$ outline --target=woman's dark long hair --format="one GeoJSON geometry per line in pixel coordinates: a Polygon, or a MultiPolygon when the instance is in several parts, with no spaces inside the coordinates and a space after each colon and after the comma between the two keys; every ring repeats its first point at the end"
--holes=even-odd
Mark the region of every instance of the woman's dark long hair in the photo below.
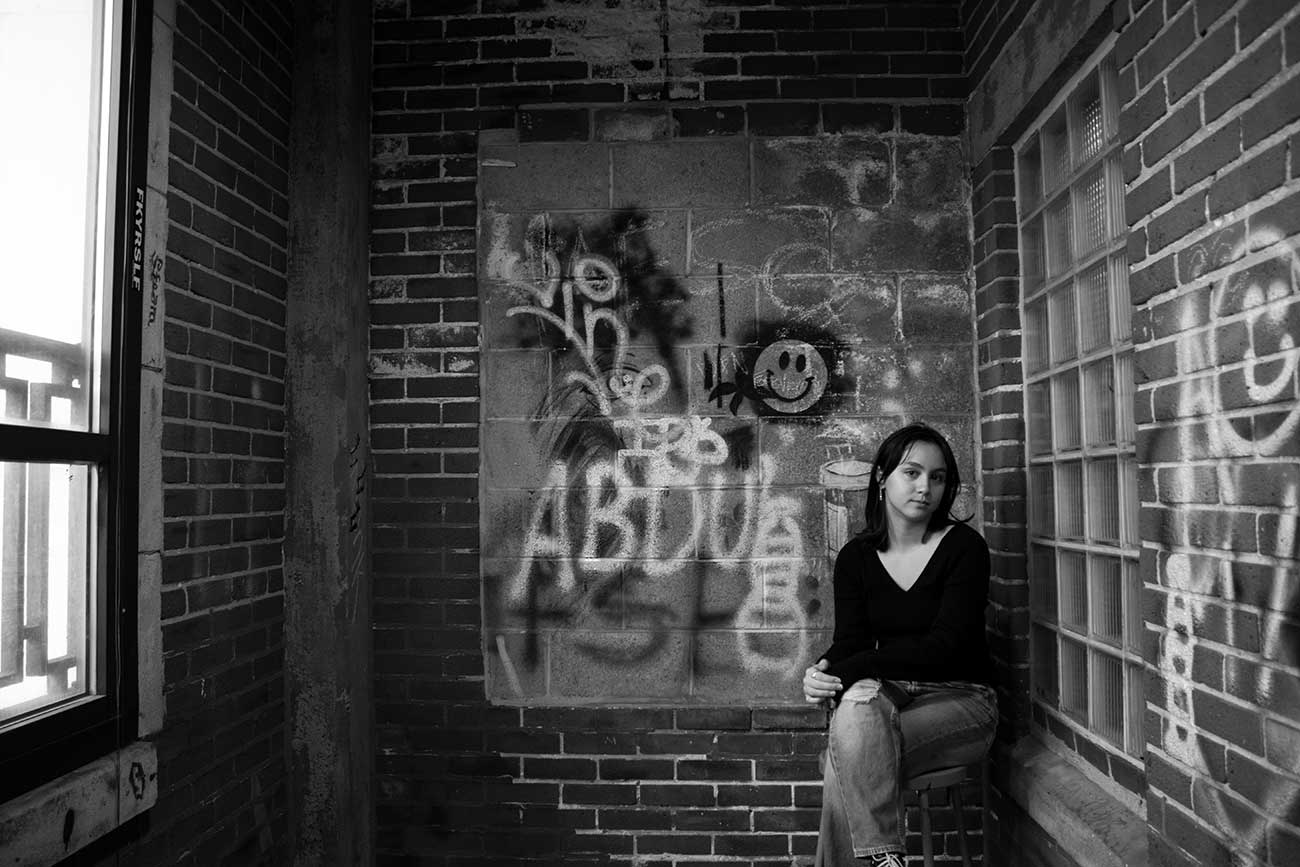
{"type": "Polygon", "coordinates": [[[927,529],[928,534],[951,524],[968,522],[974,514],[963,519],[950,514],[960,486],[960,476],[954,453],[946,440],[938,431],[922,423],[913,423],[896,430],[884,439],[877,452],[869,482],[865,512],[865,527],[858,537],[869,547],[882,551],[887,550],[889,545],[888,522],[883,494],[883,481],[896,469],[913,445],[920,442],[934,444],[940,451],[946,464],[944,489],[937,507],[931,516],[927,529]]]}

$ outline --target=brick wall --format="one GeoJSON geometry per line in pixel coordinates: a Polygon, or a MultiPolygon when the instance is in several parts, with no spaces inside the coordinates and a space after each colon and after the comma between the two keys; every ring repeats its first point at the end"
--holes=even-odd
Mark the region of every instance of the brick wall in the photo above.
{"type": "MultiPolygon", "coordinates": [[[[380,2],[375,6],[371,338],[376,678],[380,863],[510,863],[531,857],[562,863],[727,861],[784,864],[812,854],[820,789],[815,758],[824,741],[824,718],[802,709],[742,700],[675,708],[501,706],[485,703],[485,672],[498,662],[484,653],[478,476],[490,436],[480,428],[480,347],[493,341],[480,333],[476,227],[486,174],[522,161],[492,152],[493,169],[478,167],[476,133],[492,128],[513,132],[521,143],[584,142],[591,151],[688,139],[749,151],[748,137],[844,135],[886,141],[893,174],[896,141],[960,134],[964,91],[960,34],[955,4],[668,4],[656,10],[604,5],[487,0],[463,3],[380,2]]],[[[573,176],[540,163],[524,181],[564,190],[573,176]]],[[[513,366],[511,390],[526,390],[531,378],[513,366]]],[[[509,692],[509,675],[496,667],[495,682],[509,692]]]]}
{"type": "Polygon", "coordinates": [[[145,821],[99,843],[82,855],[86,863],[153,864],[281,864],[277,847],[285,834],[282,538],[284,518],[284,330],[289,92],[289,18],[280,4],[181,3],[176,6],[164,305],[165,379],[162,410],[164,527],[162,613],[165,720],[158,738],[159,798],[145,821]]]}
{"type": "MultiPolygon", "coordinates": [[[[1285,864],[1297,858],[1300,782],[1296,775],[1300,698],[1295,631],[1300,604],[1294,582],[1297,429],[1296,172],[1300,27],[1292,4],[1152,1],[1112,4],[1118,63],[1137,370],[1142,554],[1149,661],[1145,811],[1152,864],[1285,864]]],[[[987,514],[1003,514],[1012,539],[1023,534],[1019,370],[1014,189],[1008,144],[1050,97],[1028,95],[1005,112],[1003,135],[972,168],[980,393],[987,514]]],[[[991,802],[992,850],[1009,863],[1072,863],[1069,853],[1036,851],[1042,837],[1026,833],[1027,819],[996,779],[991,802]]],[[[962,6],[973,89],[1007,42],[1004,8],[976,1],[962,6]]],[[[1008,589],[1007,600],[995,600],[995,624],[1006,624],[1010,684],[1023,682],[1025,602],[1008,589]]],[[[1023,702],[1013,702],[1002,734],[1013,737],[1025,731],[1023,702]]],[[[1007,575],[1024,574],[1022,565],[1006,560],[1007,575]]],[[[994,544],[997,520],[986,529],[994,544]]]]}
{"type": "Polygon", "coordinates": [[[991,565],[989,642],[1001,697],[1002,723],[994,746],[989,779],[987,826],[990,858],[996,863],[1010,863],[1018,813],[1008,799],[1008,779],[1012,770],[1007,751],[1029,728],[1029,605],[1026,566],[1026,491],[1019,271],[1012,148],[998,145],[971,169],[972,185],[974,296],[976,324],[978,412],[984,534],[990,548],[991,565]]]}
{"type": "Polygon", "coordinates": [[[1300,406],[1295,373],[1300,333],[1297,152],[1300,129],[1300,16],[1292,3],[1186,1],[1133,3],[1117,44],[1121,99],[1138,381],[1137,410],[1149,649],[1147,795],[1153,864],[1291,864],[1300,858],[1300,641],[1295,565],[1300,406]]]}

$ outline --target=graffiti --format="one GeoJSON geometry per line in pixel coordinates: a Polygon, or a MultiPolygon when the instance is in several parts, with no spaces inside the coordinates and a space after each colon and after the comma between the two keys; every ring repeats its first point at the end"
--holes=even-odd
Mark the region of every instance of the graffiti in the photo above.
{"type": "Polygon", "coordinates": [[[150,276],[150,295],[147,325],[153,325],[156,320],[160,295],[159,286],[164,269],[164,258],[158,254],[154,254],[151,261],[150,276]]]}
{"type": "Polygon", "coordinates": [[[348,531],[346,549],[348,553],[348,563],[341,577],[341,587],[345,594],[345,617],[348,622],[354,622],[358,612],[358,598],[367,557],[365,508],[368,471],[368,462],[365,458],[360,435],[356,433],[351,444],[346,447],[350,490],[348,494],[350,505],[347,517],[348,531]]]}
{"type": "Polygon", "coordinates": [[[729,349],[728,364],[724,364],[720,346],[712,358],[706,353],[703,359],[703,382],[710,390],[707,398],[721,408],[724,398],[730,396],[728,410],[736,416],[745,400],[759,418],[777,418],[821,422],[838,409],[851,385],[843,374],[842,358],[848,353],[847,346],[825,329],[793,323],[759,323],[753,334],[742,335],[742,345],[729,349]],[[725,379],[723,372],[729,365],[731,378],[725,379]]]}
{"type": "MultiPolygon", "coordinates": [[[[694,330],[682,307],[687,292],[662,269],[638,233],[646,218],[628,211],[592,229],[536,217],[523,231],[522,253],[493,249],[488,271],[503,281],[515,300],[501,311],[506,320],[536,325],[509,332],[518,347],[550,349],[556,366],[532,422],[546,463],[541,483],[532,493],[515,564],[501,584],[500,602],[526,616],[533,636],[547,621],[575,631],[574,647],[607,664],[632,665],[671,651],[676,635],[720,626],[732,637],[738,662],[748,672],[785,672],[791,660],[808,652],[808,612],[819,606],[802,598],[811,582],[803,528],[805,504],[772,481],[780,473],[772,455],[757,454],[754,427],[674,408],[687,391],[687,372],[676,349],[694,330]],[[730,605],[710,600],[730,594],[730,605]]],[[[757,413],[774,417],[808,412],[822,402],[832,378],[826,354],[836,342],[825,332],[793,334],[771,327],[740,335],[744,345],[727,349],[741,386],[726,387],[706,374],[710,403],[732,394],[732,416],[747,397],[757,413]]],[[[492,644],[506,685],[517,696],[527,689],[522,668],[539,664],[541,651],[535,638],[518,654],[500,634],[492,644]]],[[[707,362],[721,373],[726,327],[725,274],[717,266],[719,340],[707,362]]]]}
{"type": "Polygon", "coordinates": [[[128,777],[132,793],[136,800],[142,800],[146,793],[147,783],[144,769],[141,763],[137,761],[133,761],[129,770],[128,777]]]}
{"type": "MultiPolygon", "coordinates": [[[[1212,374],[1186,380],[1178,387],[1178,415],[1196,420],[1175,429],[1177,454],[1193,458],[1233,459],[1217,473],[1222,503],[1252,503],[1250,485],[1261,477],[1245,473],[1249,468],[1281,459],[1293,451],[1300,422],[1300,405],[1295,401],[1296,373],[1300,357],[1291,328],[1300,293],[1300,261],[1295,250],[1273,231],[1261,230],[1226,245],[1217,237],[1191,256],[1196,275],[1239,261],[1251,251],[1265,251],[1266,258],[1236,269],[1211,286],[1209,328],[1203,329],[1193,302],[1185,303],[1176,350],[1178,372],[1212,374]]],[[[1171,719],[1161,738],[1165,753],[1195,771],[1194,797],[1227,839],[1249,852],[1262,845],[1266,820],[1240,808],[1211,782],[1211,767],[1200,745],[1194,697],[1193,663],[1210,597],[1260,610],[1260,666],[1230,671],[1226,689],[1276,706],[1278,665],[1293,669],[1300,660],[1300,648],[1285,645],[1286,623],[1300,602],[1293,566],[1300,552],[1297,530],[1298,485],[1289,480],[1278,483],[1276,527],[1272,533],[1259,533],[1259,552],[1235,554],[1234,561],[1173,550],[1164,565],[1167,593],[1164,613],[1167,629],[1157,661],[1166,683],[1165,704],[1171,719]],[[1244,597],[1235,573],[1242,568],[1266,574],[1266,589],[1244,597]]],[[[1297,786],[1277,776],[1256,801],[1266,814],[1284,815],[1300,798],[1297,786]]],[[[1195,548],[1229,550],[1236,545],[1228,523],[1192,534],[1186,541],[1195,548]]],[[[1194,485],[1198,466],[1185,461],[1171,469],[1177,484],[1194,485]]],[[[1252,647],[1253,637],[1238,634],[1237,622],[1228,617],[1226,643],[1231,646],[1252,647]]],[[[1294,716],[1300,709],[1284,709],[1294,716]]]]}

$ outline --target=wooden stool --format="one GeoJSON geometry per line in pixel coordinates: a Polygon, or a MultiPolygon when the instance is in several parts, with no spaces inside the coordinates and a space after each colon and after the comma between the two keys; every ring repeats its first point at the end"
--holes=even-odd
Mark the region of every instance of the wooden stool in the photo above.
{"type": "Polygon", "coordinates": [[[957,827],[963,867],[972,867],[968,841],[964,822],[961,789],[968,767],[960,766],[931,771],[915,775],[904,781],[902,785],[903,789],[917,792],[921,810],[921,830],[924,867],[934,867],[934,856],[931,830],[929,793],[933,790],[946,789],[957,827]]]}
{"type": "MultiPolygon", "coordinates": [[[[929,793],[939,789],[947,789],[949,802],[952,809],[959,836],[959,844],[963,867],[972,867],[969,844],[964,821],[961,788],[968,771],[968,766],[956,766],[916,774],[904,780],[901,786],[901,791],[915,791],[918,795],[921,811],[923,859],[925,867],[934,867],[934,862],[929,793]]],[[[823,842],[819,836],[814,864],[822,863],[823,842]]],[[[818,756],[819,770],[824,771],[826,755],[824,749],[818,756]]]]}

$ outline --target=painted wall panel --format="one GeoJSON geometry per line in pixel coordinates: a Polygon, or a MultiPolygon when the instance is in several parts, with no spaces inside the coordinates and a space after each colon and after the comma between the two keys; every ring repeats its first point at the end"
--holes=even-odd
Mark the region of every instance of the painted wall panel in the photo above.
{"type": "MultiPolygon", "coordinates": [[[[869,458],[884,434],[906,420],[925,419],[950,435],[968,479],[973,474],[973,368],[967,250],[949,249],[968,235],[959,141],[919,136],[836,136],[718,141],[655,141],[583,150],[602,171],[612,157],[610,211],[591,207],[603,195],[570,155],[551,145],[493,145],[480,151],[485,187],[479,251],[483,406],[481,491],[482,565],[488,693],[495,701],[536,703],[798,703],[800,670],[831,640],[831,570],[835,551],[861,526],[869,458]],[[906,227],[854,237],[851,256],[836,259],[833,226],[846,214],[866,225],[906,227]],[[578,191],[557,191],[556,176],[574,178],[578,191]]],[[[973,513],[973,494],[967,487],[958,506],[973,513]]]]}

